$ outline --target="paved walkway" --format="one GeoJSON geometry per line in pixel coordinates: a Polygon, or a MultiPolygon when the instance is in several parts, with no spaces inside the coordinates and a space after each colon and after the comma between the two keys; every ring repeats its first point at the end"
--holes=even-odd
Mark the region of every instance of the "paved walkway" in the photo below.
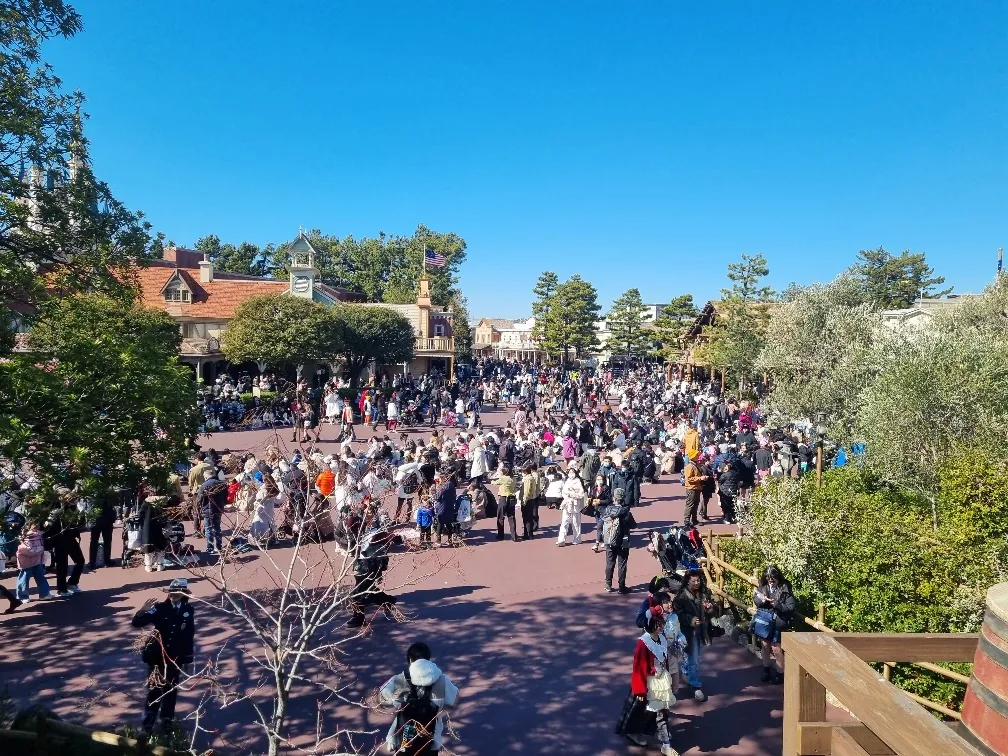
{"type": "MultiPolygon", "coordinates": [[[[463,692],[451,722],[459,738],[446,740],[446,754],[624,754],[642,751],[611,734],[628,688],[632,653],[637,635],[633,616],[658,563],[642,549],[647,529],[681,521],[683,493],[677,482],[668,481],[642,488],[643,506],[634,512],[641,529],[634,538],[628,582],[636,588],[632,595],[602,594],[604,555],[592,553],[585,526],[585,544],[560,549],[555,544],[559,513],[543,509],[541,536],[530,542],[495,541],[495,524],[485,519],[474,527],[467,548],[434,552],[445,566],[400,595],[400,607],[412,620],[404,625],[377,619],[368,636],[355,642],[348,693],[363,698],[402,667],[405,646],[419,638],[431,643],[437,661],[463,692]]],[[[133,611],[178,573],[109,568],[82,577],[83,594],[64,601],[36,603],[0,620],[0,679],[19,700],[32,699],[51,707],[69,721],[104,727],[140,720],[145,668],[130,645],[136,635],[128,623],[133,611]]],[[[781,748],[782,688],[760,684],[757,661],[724,637],[705,651],[704,676],[709,702],[682,701],[676,711],[672,742],[685,754],[777,755],[781,748]]],[[[258,752],[249,703],[210,713],[204,724],[221,734],[213,745],[225,753],[258,752]]],[[[363,709],[326,703],[321,707],[328,724],[338,721],[379,734],[358,744],[366,753],[387,728],[388,719],[363,709]]],[[[198,656],[206,658],[226,641],[235,646],[235,631],[204,607],[200,609],[198,656]]],[[[265,431],[219,434],[204,445],[218,448],[261,450],[272,436],[265,431]]],[[[293,730],[313,733],[318,705],[314,696],[298,695],[293,702],[293,730]]],[[[258,671],[236,655],[222,659],[221,676],[255,677],[258,671]]],[[[180,716],[192,708],[191,695],[180,697],[180,716]]],[[[505,413],[488,413],[484,420],[500,425],[505,413]]],[[[210,586],[195,584],[195,594],[210,596],[210,586]]]]}

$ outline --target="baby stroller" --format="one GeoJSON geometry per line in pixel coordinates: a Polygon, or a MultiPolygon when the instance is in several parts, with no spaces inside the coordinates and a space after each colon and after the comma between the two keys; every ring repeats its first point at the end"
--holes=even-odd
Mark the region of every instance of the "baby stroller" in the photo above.
{"type": "Polygon", "coordinates": [[[121,561],[121,567],[124,569],[131,567],[131,561],[134,556],[141,556],[142,513],[136,512],[124,518],[122,530],[123,554],[121,561]]]}
{"type": "Polygon", "coordinates": [[[677,527],[669,531],[669,542],[673,546],[676,563],[686,569],[700,569],[700,559],[706,555],[704,549],[699,531],[695,528],[677,527]]]}
{"type": "Polygon", "coordinates": [[[190,544],[185,543],[185,531],[183,523],[178,520],[171,520],[162,523],[162,531],[167,543],[163,563],[165,567],[175,567],[179,568],[199,564],[199,558],[190,544]]]}

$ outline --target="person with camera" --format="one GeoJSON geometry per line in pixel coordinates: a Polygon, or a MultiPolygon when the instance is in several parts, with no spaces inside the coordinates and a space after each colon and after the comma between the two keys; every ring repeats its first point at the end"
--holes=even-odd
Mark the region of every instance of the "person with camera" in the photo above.
{"type": "Polygon", "coordinates": [[[703,584],[701,572],[697,570],[690,570],[683,585],[674,602],[674,608],[679,618],[681,631],[686,639],[686,654],[685,667],[686,681],[692,689],[695,700],[702,702],[708,698],[702,689],[701,670],[701,648],[711,644],[712,634],[709,620],[719,614],[719,610],[713,601],[709,591],[703,584]]]}
{"type": "Polygon", "coordinates": [[[178,685],[183,667],[192,663],[194,654],[194,609],[189,600],[191,593],[185,578],[172,580],[167,590],[167,597],[162,601],[152,598],[146,601],[130,621],[133,627],[140,628],[153,625],[155,632],[151,634],[143,648],[142,659],[149,667],[147,680],[148,688],[142,727],[147,736],[151,734],[159,717],[164,732],[169,732],[174,721],[178,685]]]}

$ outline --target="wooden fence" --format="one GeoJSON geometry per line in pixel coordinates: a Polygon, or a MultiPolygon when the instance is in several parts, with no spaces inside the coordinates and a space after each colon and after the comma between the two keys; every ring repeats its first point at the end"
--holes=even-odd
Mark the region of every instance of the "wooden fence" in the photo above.
{"type": "Polygon", "coordinates": [[[90,753],[156,756],[174,756],[184,753],[164,747],[148,744],[144,741],[113,733],[93,730],[57,720],[39,717],[34,730],[0,730],[0,752],[6,756],[61,756],[65,754],[90,753]]]}
{"type": "MultiPolygon", "coordinates": [[[[725,587],[725,574],[733,575],[754,588],[758,586],[758,573],[748,574],[726,561],[722,555],[721,540],[726,537],[731,538],[735,536],[724,536],[710,531],[702,537],[706,556],[706,563],[702,565],[709,586],[714,593],[744,613],[755,615],[755,609],[749,595],[741,599],[729,594],[725,587]]],[[[929,660],[912,660],[911,665],[928,671],[965,687],[969,681],[970,677],[931,663],[935,661],[955,662],[960,661],[972,661],[972,655],[963,659],[956,658],[929,660]]],[[[941,704],[906,691],[902,692],[923,706],[947,718],[962,721],[960,713],[941,704]]],[[[836,632],[825,624],[825,606],[819,603],[815,620],[796,612],[795,619],[807,627],[826,633],[832,634],[836,632]]],[[[886,661],[872,659],[871,661],[882,661],[882,678],[890,682],[893,669],[898,662],[907,660],[894,659],[886,661]]]]}

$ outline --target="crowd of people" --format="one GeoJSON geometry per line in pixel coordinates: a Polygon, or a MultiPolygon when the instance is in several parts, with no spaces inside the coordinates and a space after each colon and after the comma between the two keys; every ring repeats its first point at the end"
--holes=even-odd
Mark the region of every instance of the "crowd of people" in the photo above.
{"type": "MultiPolygon", "coordinates": [[[[474,522],[485,516],[496,520],[496,538],[517,543],[539,537],[541,507],[559,510],[558,547],[581,544],[587,534],[593,550],[605,554],[603,590],[625,593],[635,511],[648,497],[648,487],[664,476],[677,477],[686,487],[684,530],[713,519],[707,505],[716,494],[722,523],[735,523],[737,503],[768,477],[802,474],[810,469],[813,448],[805,428],[769,429],[751,403],[718,395],[714,387],[667,376],[661,369],[643,367],[620,377],[592,370],[573,371],[509,362],[484,362],[468,379],[448,381],[442,376],[395,376],[351,394],[345,381],[331,380],[314,390],[301,381],[258,417],[274,427],[289,419],[296,447],[284,454],[278,441],[259,454],[199,451],[183,474],[156,491],[140,479],[130,490],[108,497],[91,529],[91,560],[86,566],[79,544],[79,531],[60,523],[59,508],[44,522],[13,521],[18,533],[0,543],[18,563],[17,593],[2,588],[12,611],[29,599],[30,581],[35,581],[40,599],[51,598],[42,555],[49,549],[60,598],[79,592],[82,572],[111,564],[111,523],[123,522],[123,560],[142,556],[145,569],[154,571],[218,559],[222,552],[269,548],[305,538],[328,542],[355,561],[348,626],[364,625],[369,606],[389,612],[396,599],[382,590],[390,550],[400,544],[412,550],[461,546],[474,522]],[[198,524],[204,555],[197,555],[176,521],[186,515],[198,524]],[[503,427],[484,428],[480,415],[489,405],[508,409],[503,427]],[[317,446],[330,426],[339,451],[325,454],[317,446]],[[105,553],[95,563],[99,539],[105,553]]],[[[695,569],[672,587],[685,563],[664,558],[675,533],[648,537],[649,551],[662,558],[663,582],[654,583],[637,624],[642,631],[634,658],[631,693],[618,730],[636,743],[649,730],[669,754],[667,718],[680,677],[702,701],[701,648],[710,642],[718,607],[695,569]]],[[[753,598],[758,611],[752,631],[763,640],[764,681],[778,682],[784,664],[778,640],[795,607],[788,584],[776,568],[769,568],[753,598]]],[[[253,381],[220,379],[203,398],[209,417],[236,416],[244,389],[258,388],[256,399],[276,387],[276,379],[266,375],[253,381]]],[[[161,608],[148,606],[134,621],[181,616],[184,590],[177,590],[161,608]]],[[[73,492],[67,492],[63,506],[73,507],[73,492]]],[[[162,704],[161,715],[170,719],[171,707],[162,704]]],[[[158,712],[149,708],[145,728],[158,712]]]]}

